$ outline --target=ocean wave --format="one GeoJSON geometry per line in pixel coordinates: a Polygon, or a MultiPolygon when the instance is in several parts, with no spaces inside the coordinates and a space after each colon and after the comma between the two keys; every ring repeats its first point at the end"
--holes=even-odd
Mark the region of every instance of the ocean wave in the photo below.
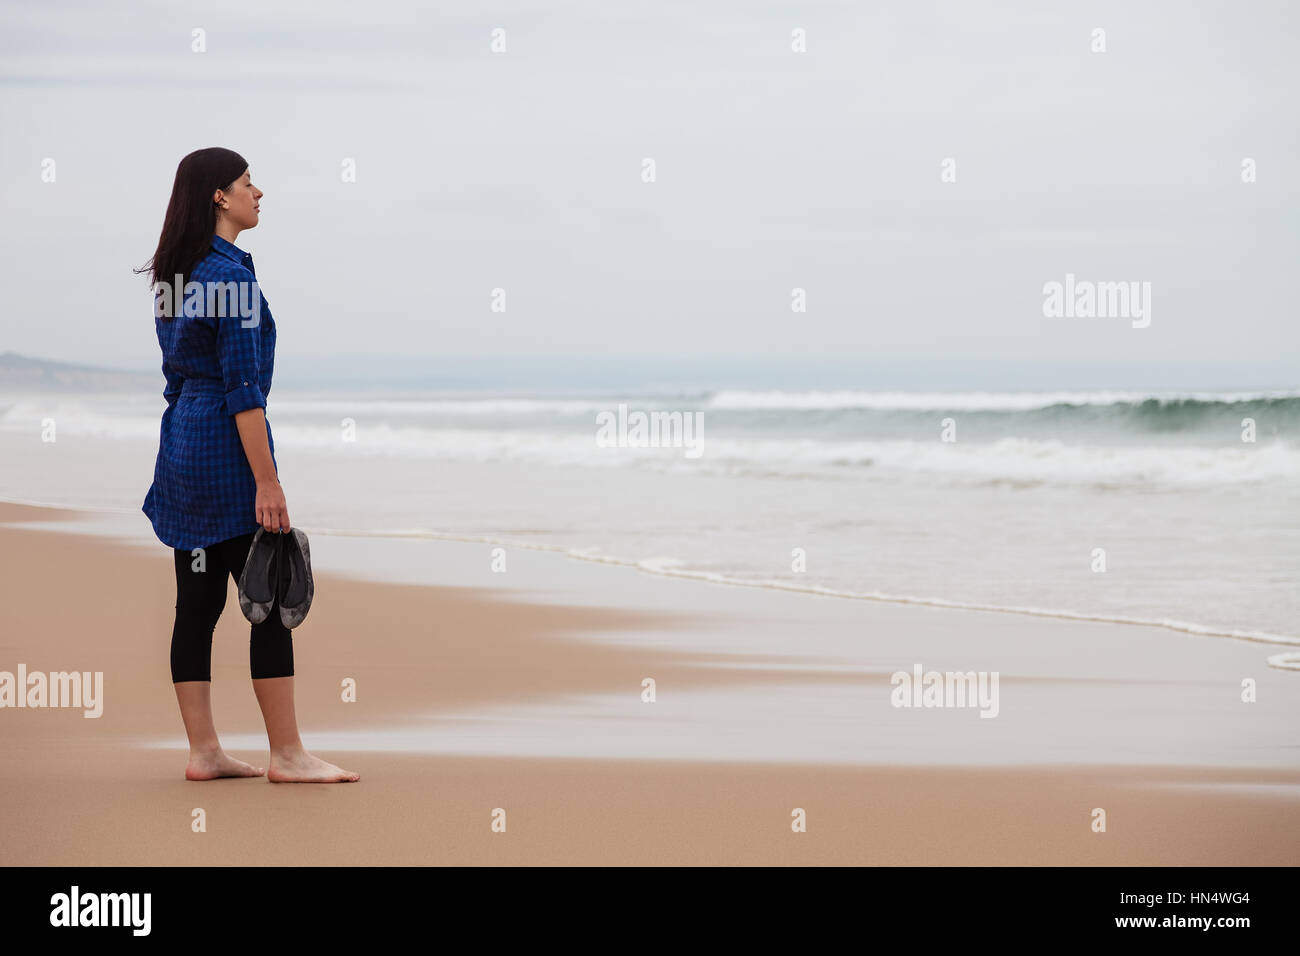
{"type": "Polygon", "coordinates": [[[14,402],[0,412],[0,430],[8,432],[24,432],[39,437],[47,422],[52,422],[55,427],[55,440],[60,433],[117,440],[158,439],[161,411],[164,406],[160,398],[157,414],[151,416],[138,409],[128,411],[110,406],[96,400],[59,397],[46,400],[25,399],[14,402]]]}
{"type": "Polygon", "coordinates": [[[924,474],[961,483],[994,482],[1117,486],[1234,484],[1300,480],[1300,451],[1284,442],[1220,446],[1094,446],[1047,440],[1009,438],[987,443],[898,440],[850,441],[718,438],[703,434],[700,458],[687,458],[682,448],[602,448],[595,445],[593,433],[580,434],[498,430],[438,429],[381,425],[357,429],[355,442],[341,442],[337,427],[276,426],[277,448],[299,448],[334,455],[386,456],[486,462],[515,462],[588,467],[637,467],[678,474],[790,479],[817,478],[887,477],[892,473],[924,474]]]}
{"type": "Polygon", "coordinates": [[[344,416],[373,415],[390,415],[402,417],[412,417],[436,415],[477,417],[504,416],[572,416],[616,409],[618,402],[586,398],[555,399],[495,397],[487,398],[447,397],[393,398],[367,398],[345,399],[335,395],[316,398],[294,394],[287,398],[276,398],[273,411],[277,413],[298,414],[330,414],[344,416]]]}
{"type": "MultiPolygon", "coordinates": [[[[1008,437],[992,441],[940,442],[937,431],[934,439],[851,439],[718,436],[705,427],[699,443],[700,457],[687,457],[685,448],[598,447],[594,427],[506,428],[434,427],[420,424],[358,423],[353,441],[344,441],[340,426],[278,420],[271,416],[277,452],[296,450],[330,456],[537,464],[591,468],[639,468],[661,473],[790,480],[811,479],[835,480],[884,479],[897,475],[927,475],[940,482],[1079,485],[1113,487],[1237,485],[1300,480],[1300,450],[1285,441],[1240,442],[1234,432],[1215,445],[1062,442],[1056,439],[1008,437]]],[[[67,401],[51,405],[19,404],[0,414],[0,430],[38,434],[45,419],[54,419],[60,434],[154,443],[158,441],[157,417],[108,413],[80,403],[67,401]]]]}
{"type": "Polygon", "coordinates": [[[1181,407],[1193,405],[1234,405],[1257,402],[1300,402],[1300,391],[1287,390],[1226,392],[1061,391],[1049,392],[880,392],[849,390],[831,391],[754,391],[733,390],[715,392],[704,404],[705,409],[737,411],[780,411],[865,409],[883,411],[984,411],[1013,412],[1043,410],[1059,406],[1136,406],[1181,407]]]}

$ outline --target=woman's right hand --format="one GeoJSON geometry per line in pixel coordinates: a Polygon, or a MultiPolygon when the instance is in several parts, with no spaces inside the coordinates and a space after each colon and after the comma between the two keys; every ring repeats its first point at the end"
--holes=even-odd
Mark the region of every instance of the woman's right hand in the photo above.
{"type": "Polygon", "coordinates": [[[267,532],[288,531],[291,527],[285,495],[277,478],[257,483],[255,503],[256,519],[267,532]]]}

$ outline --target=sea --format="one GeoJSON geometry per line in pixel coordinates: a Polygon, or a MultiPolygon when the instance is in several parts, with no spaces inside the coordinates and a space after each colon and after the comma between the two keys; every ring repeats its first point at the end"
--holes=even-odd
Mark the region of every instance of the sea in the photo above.
{"type": "MultiPolygon", "coordinates": [[[[291,519],[310,533],[450,539],[558,552],[575,560],[623,565],[632,573],[681,576],[736,586],[793,590],[832,599],[899,602],[1057,617],[1154,624],[1203,636],[1300,645],[1300,391],[924,391],[716,389],[580,390],[281,389],[269,395],[268,416],[291,519]]],[[[158,392],[103,391],[0,394],[0,494],[5,500],[135,514],[148,531],[140,506],[151,481],[163,402],[158,392]]]]}

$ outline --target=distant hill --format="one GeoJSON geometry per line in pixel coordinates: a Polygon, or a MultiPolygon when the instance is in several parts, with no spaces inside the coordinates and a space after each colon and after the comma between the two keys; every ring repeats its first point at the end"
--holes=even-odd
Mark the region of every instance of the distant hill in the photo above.
{"type": "Polygon", "coordinates": [[[156,375],[60,362],[26,356],[10,351],[0,353],[0,389],[41,391],[132,390],[162,388],[161,372],[156,375]]]}

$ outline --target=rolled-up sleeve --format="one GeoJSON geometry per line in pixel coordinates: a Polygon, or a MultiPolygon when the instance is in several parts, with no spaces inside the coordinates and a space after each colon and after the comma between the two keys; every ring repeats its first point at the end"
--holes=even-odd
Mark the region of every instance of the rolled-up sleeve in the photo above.
{"type": "Polygon", "coordinates": [[[217,317],[217,349],[221,365],[227,414],[232,416],[240,412],[257,407],[266,408],[266,401],[259,383],[262,329],[259,322],[250,326],[244,326],[245,320],[238,315],[217,317]]]}
{"type": "Polygon", "coordinates": [[[168,406],[174,405],[180,396],[183,383],[183,376],[170,368],[168,364],[164,362],[162,369],[166,383],[163,394],[165,400],[168,406]]]}

